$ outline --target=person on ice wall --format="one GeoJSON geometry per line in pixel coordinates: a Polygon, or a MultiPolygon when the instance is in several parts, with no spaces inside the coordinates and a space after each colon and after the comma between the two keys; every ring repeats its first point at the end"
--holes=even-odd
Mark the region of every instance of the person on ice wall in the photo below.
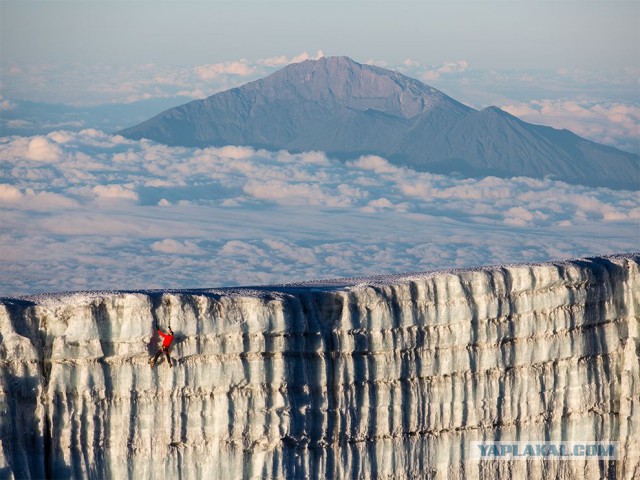
{"type": "Polygon", "coordinates": [[[150,361],[151,368],[153,367],[163,352],[165,353],[168,364],[171,369],[172,367],[172,362],[169,353],[170,346],[172,342],[174,337],[174,333],[170,326],[168,328],[168,333],[165,333],[161,330],[156,321],[155,326],[159,334],[163,339],[161,347],[150,361]]]}

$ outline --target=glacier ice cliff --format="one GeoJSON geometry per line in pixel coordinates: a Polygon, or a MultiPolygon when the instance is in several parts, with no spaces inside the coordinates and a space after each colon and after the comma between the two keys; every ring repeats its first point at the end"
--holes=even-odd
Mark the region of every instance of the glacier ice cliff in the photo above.
{"type": "Polygon", "coordinates": [[[640,254],[627,254],[543,264],[488,267],[479,269],[267,287],[179,291],[86,292],[1,299],[0,308],[0,478],[607,478],[638,478],[640,474],[640,364],[639,360],[640,254]],[[482,460],[472,457],[472,441],[618,441],[618,460],[570,459],[482,460]],[[152,370],[146,361],[156,348],[155,320],[176,330],[173,370],[163,361],[152,370]]]}

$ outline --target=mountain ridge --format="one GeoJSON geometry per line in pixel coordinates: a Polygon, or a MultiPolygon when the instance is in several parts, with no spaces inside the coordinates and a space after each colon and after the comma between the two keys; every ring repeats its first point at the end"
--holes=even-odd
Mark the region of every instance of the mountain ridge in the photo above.
{"type": "Polygon", "coordinates": [[[640,161],[638,156],[589,141],[568,131],[527,123],[494,106],[476,110],[413,78],[380,67],[358,63],[347,57],[324,57],[289,65],[266,77],[226,91],[167,110],[146,121],[117,133],[133,139],[147,138],[165,144],[194,147],[242,145],[273,150],[285,149],[293,152],[321,150],[330,155],[345,158],[363,154],[374,154],[386,157],[393,163],[424,171],[473,177],[490,175],[509,176],[549,177],[571,183],[614,188],[636,189],[639,184],[640,161]]]}

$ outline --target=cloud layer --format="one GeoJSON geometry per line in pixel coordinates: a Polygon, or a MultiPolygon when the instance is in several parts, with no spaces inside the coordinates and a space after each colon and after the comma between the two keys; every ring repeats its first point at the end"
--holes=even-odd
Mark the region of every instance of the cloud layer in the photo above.
{"type": "Polygon", "coordinates": [[[79,132],[58,131],[35,137],[7,137],[0,139],[0,261],[0,295],[76,289],[200,287],[280,282],[329,277],[379,274],[612,253],[637,249],[640,220],[640,201],[635,192],[595,189],[527,178],[462,180],[395,167],[381,157],[367,156],[341,162],[318,152],[295,154],[232,146],[202,149],[170,147],[146,141],[136,142],[90,129],[79,132]]]}
{"type": "Polygon", "coordinates": [[[554,100],[546,99],[505,105],[501,105],[504,110],[530,123],[546,125],[561,129],[567,129],[585,138],[596,139],[601,143],[616,146],[630,152],[638,152],[639,148],[640,128],[640,105],[626,104],[615,102],[603,102],[567,100],[554,100]]]}
{"type": "MultiPolygon", "coordinates": [[[[289,64],[322,57],[324,53],[320,50],[314,54],[303,52],[293,57],[279,56],[249,60],[245,58],[216,63],[187,66],[176,66],[152,64],[144,64],[121,66],[76,64],[72,65],[44,64],[31,64],[7,68],[3,81],[4,96],[42,102],[83,106],[130,103],[156,98],[167,98],[179,96],[195,98],[204,98],[217,92],[238,86],[255,79],[263,77],[289,64]]],[[[0,111],[11,109],[13,102],[0,96],[0,111]]]]}

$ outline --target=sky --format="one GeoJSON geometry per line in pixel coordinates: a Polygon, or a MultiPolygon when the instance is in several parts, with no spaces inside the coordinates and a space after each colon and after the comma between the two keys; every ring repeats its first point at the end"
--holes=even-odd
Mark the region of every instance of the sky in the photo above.
{"type": "Polygon", "coordinates": [[[167,108],[261,78],[291,63],[331,55],[344,55],[410,75],[477,109],[494,104],[529,122],[565,128],[594,141],[632,152],[640,153],[640,1],[371,1],[367,2],[179,1],[0,1],[0,296],[77,289],[177,288],[228,286],[417,271],[488,264],[536,261],[637,250],[640,240],[640,207],[637,192],[613,191],[524,178],[462,180],[394,167],[381,157],[361,157],[341,162],[316,151],[296,155],[231,146],[218,149],[188,149],[127,140],[112,133],[142,121],[167,108]]]}
{"type": "Polygon", "coordinates": [[[639,6],[637,1],[383,1],[172,1],[8,1],[2,0],[2,38],[3,62],[103,63],[117,65],[152,63],[179,65],[222,62],[240,58],[258,58],[323,49],[327,55],[347,55],[356,59],[381,58],[397,64],[408,57],[423,63],[438,64],[463,57],[482,69],[555,69],[565,67],[619,69],[628,67],[630,60],[639,58],[638,35],[639,6]]]}

